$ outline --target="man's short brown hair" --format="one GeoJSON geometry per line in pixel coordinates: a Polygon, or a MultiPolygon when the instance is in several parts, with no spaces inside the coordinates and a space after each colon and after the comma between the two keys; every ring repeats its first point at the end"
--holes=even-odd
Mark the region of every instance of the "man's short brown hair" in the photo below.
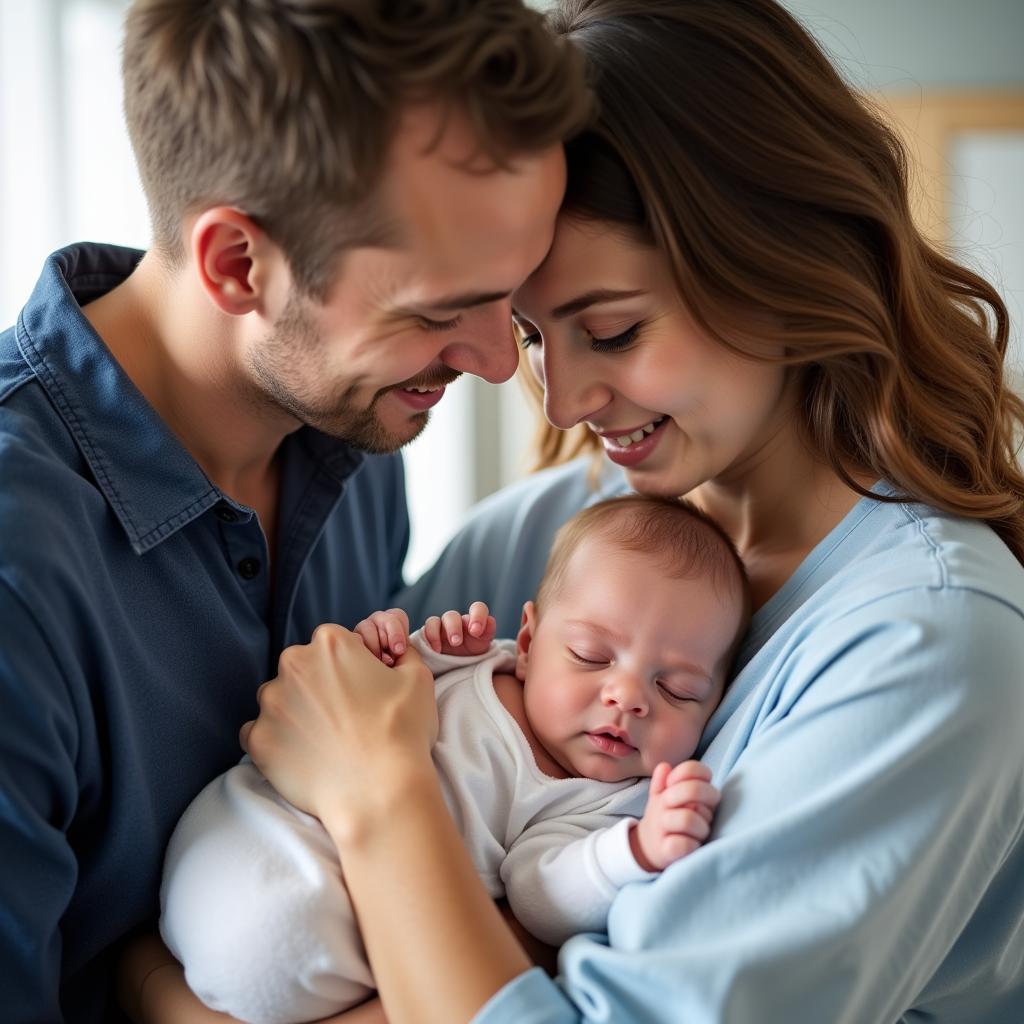
{"type": "Polygon", "coordinates": [[[123,58],[126,119],[151,213],[155,248],[174,266],[183,260],[181,221],[187,214],[220,204],[237,207],[257,222],[284,251],[299,289],[322,299],[331,282],[337,257],[348,246],[377,240],[380,222],[372,201],[401,110],[410,102],[434,102],[466,112],[477,132],[482,153],[500,166],[506,157],[548,149],[580,129],[590,114],[590,98],[577,50],[548,31],[542,15],[517,0],[135,0],[127,14],[123,58]]]}

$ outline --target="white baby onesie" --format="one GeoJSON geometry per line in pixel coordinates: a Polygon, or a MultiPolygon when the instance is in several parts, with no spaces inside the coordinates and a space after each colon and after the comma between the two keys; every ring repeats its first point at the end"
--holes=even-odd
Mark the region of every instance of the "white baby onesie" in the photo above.
{"type": "MultiPolygon", "coordinates": [[[[168,846],[161,892],[161,935],[184,967],[189,985],[207,1005],[254,1024],[296,1024],[334,1014],[365,999],[374,986],[335,848],[320,822],[283,800],[247,758],[204,788],[182,817],[168,846]]],[[[493,675],[514,670],[514,644],[501,641],[477,659],[437,655],[415,634],[413,641],[435,675],[440,730],[432,753],[445,799],[482,880],[493,897],[505,896],[518,920],[535,936],[555,946],[580,931],[603,931],[611,900],[624,884],[653,877],[637,865],[628,845],[629,820],[643,813],[649,779],[609,783],[582,778],[554,779],[540,772],[523,732],[495,695],[493,675]]]]}

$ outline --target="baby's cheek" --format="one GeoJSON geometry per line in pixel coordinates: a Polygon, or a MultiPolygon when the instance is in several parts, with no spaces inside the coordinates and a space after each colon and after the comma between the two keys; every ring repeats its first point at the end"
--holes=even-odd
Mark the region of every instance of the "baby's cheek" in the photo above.
{"type": "Polygon", "coordinates": [[[664,761],[674,765],[690,759],[696,750],[700,735],[700,729],[693,723],[677,723],[664,729],[658,739],[658,755],[655,764],[664,761]]]}

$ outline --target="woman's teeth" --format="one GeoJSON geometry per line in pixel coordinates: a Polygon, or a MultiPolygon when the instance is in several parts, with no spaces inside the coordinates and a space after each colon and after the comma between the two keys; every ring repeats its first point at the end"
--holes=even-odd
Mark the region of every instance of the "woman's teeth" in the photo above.
{"type": "Polygon", "coordinates": [[[646,436],[653,432],[656,428],[666,418],[662,416],[655,420],[650,422],[628,434],[616,437],[612,440],[621,448],[628,448],[634,443],[641,441],[646,436]]]}
{"type": "Polygon", "coordinates": [[[404,389],[404,390],[422,394],[435,392],[441,390],[441,386],[436,386],[432,387],[409,387],[404,389]]]}

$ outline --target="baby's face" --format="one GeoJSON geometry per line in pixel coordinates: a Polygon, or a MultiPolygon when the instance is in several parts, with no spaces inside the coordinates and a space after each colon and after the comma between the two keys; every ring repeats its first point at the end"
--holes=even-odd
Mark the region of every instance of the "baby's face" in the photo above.
{"type": "Polygon", "coordinates": [[[702,731],[722,695],[729,652],[741,617],[740,597],[720,596],[709,578],[675,579],[665,577],[656,557],[623,551],[602,540],[586,540],[572,556],[562,581],[538,616],[531,603],[519,640],[526,717],[545,750],[570,774],[609,782],[650,775],[659,762],[679,763],[693,755],[702,731]]]}

